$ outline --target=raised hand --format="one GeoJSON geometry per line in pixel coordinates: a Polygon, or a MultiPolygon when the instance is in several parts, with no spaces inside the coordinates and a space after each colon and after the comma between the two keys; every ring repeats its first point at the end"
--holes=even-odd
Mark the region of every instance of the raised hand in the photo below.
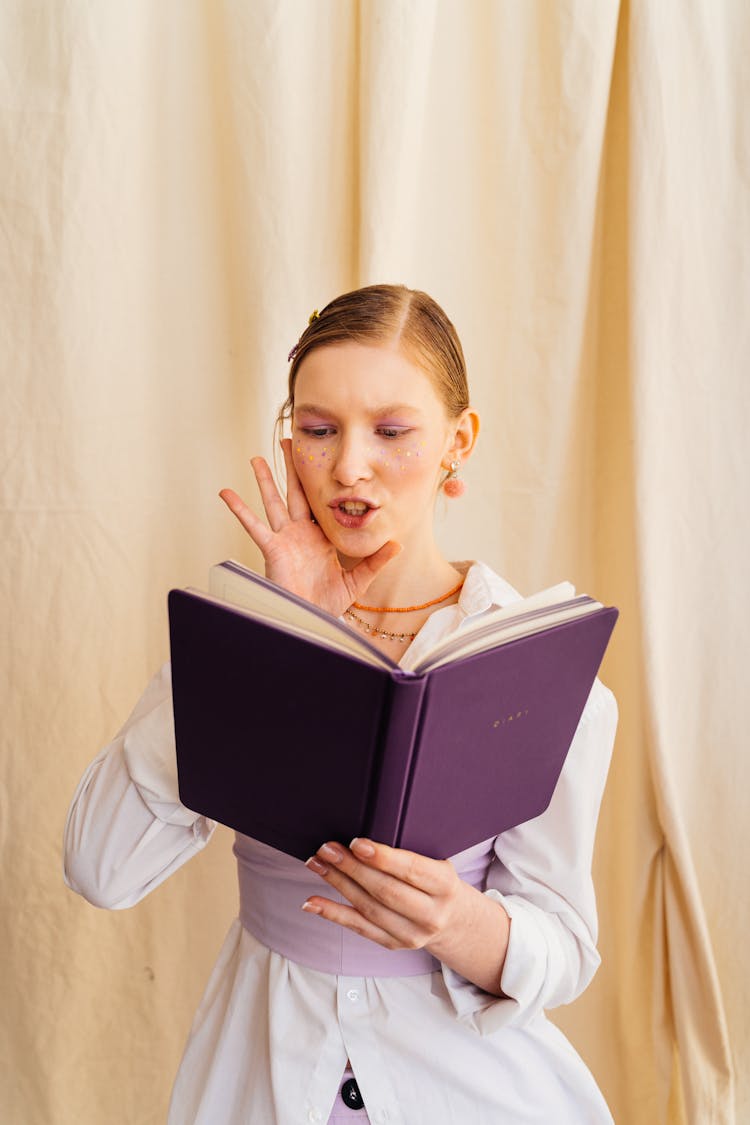
{"type": "Polygon", "coordinates": [[[281,442],[287,473],[287,499],[282,498],[267,462],[259,456],[251,460],[267,519],[267,526],[232,489],[223,489],[219,495],[248,533],[264,557],[266,575],[270,580],[339,617],[353,602],[361,598],[376,575],[402,548],[393,541],[388,541],[370,556],[362,559],[348,572],[341,566],[335,547],[313,520],[310,508],[294,467],[289,438],[281,442]]]}

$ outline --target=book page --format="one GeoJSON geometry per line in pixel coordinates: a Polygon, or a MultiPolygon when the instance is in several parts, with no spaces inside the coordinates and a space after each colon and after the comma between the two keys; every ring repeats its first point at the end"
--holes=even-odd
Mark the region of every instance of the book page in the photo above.
{"type": "Polygon", "coordinates": [[[439,642],[425,653],[413,670],[419,673],[488,649],[496,647],[520,636],[529,635],[600,608],[600,604],[585,595],[575,597],[574,587],[567,581],[502,608],[479,616],[461,628],[459,632],[439,642]]]}
{"type": "MultiPolygon", "coordinates": [[[[399,668],[398,663],[354,632],[342,622],[233,560],[227,560],[209,569],[209,595],[218,601],[232,604],[258,620],[272,623],[290,633],[359,659],[373,666],[393,670],[399,668]]],[[[572,583],[564,582],[521,600],[468,621],[453,635],[439,642],[426,652],[409,674],[419,675],[448,663],[504,644],[520,636],[529,635],[600,608],[599,603],[584,595],[576,597],[572,583]]]]}
{"type": "Polygon", "coordinates": [[[309,603],[284,590],[232,560],[211,567],[209,574],[209,593],[218,600],[228,602],[246,611],[257,620],[272,622],[289,632],[355,657],[374,666],[391,669],[398,665],[385,654],[355,634],[345,624],[309,603]]]}

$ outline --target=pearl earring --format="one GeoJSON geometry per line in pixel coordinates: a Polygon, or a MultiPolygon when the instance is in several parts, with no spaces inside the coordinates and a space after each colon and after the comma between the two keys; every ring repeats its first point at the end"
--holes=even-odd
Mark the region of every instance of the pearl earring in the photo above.
{"type": "Polygon", "coordinates": [[[458,470],[461,463],[457,460],[451,460],[449,474],[442,486],[445,495],[451,498],[457,498],[464,494],[465,488],[465,482],[458,477],[458,470]]]}

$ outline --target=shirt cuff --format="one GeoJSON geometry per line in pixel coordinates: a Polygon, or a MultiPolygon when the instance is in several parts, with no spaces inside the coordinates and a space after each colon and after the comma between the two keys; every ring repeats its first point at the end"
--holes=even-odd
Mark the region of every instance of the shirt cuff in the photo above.
{"type": "Polygon", "coordinates": [[[542,1013],[549,996],[550,981],[565,973],[565,956],[555,935],[545,932],[551,923],[539,908],[514,896],[505,896],[492,888],[484,893],[502,906],[511,920],[507,948],[501,978],[501,996],[493,996],[446,966],[442,965],[442,976],[458,1019],[482,1035],[489,1035],[507,1026],[524,1027],[542,1013]]]}

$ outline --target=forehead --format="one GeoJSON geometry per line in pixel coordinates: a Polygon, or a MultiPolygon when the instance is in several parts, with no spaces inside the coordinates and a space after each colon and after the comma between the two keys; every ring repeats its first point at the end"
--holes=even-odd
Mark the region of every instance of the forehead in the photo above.
{"type": "Polygon", "coordinates": [[[295,411],[302,409],[307,405],[324,406],[337,410],[373,410],[396,404],[427,414],[445,416],[445,408],[431,377],[396,346],[347,342],[313,349],[303,360],[298,368],[294,391],[295,411]]]}

